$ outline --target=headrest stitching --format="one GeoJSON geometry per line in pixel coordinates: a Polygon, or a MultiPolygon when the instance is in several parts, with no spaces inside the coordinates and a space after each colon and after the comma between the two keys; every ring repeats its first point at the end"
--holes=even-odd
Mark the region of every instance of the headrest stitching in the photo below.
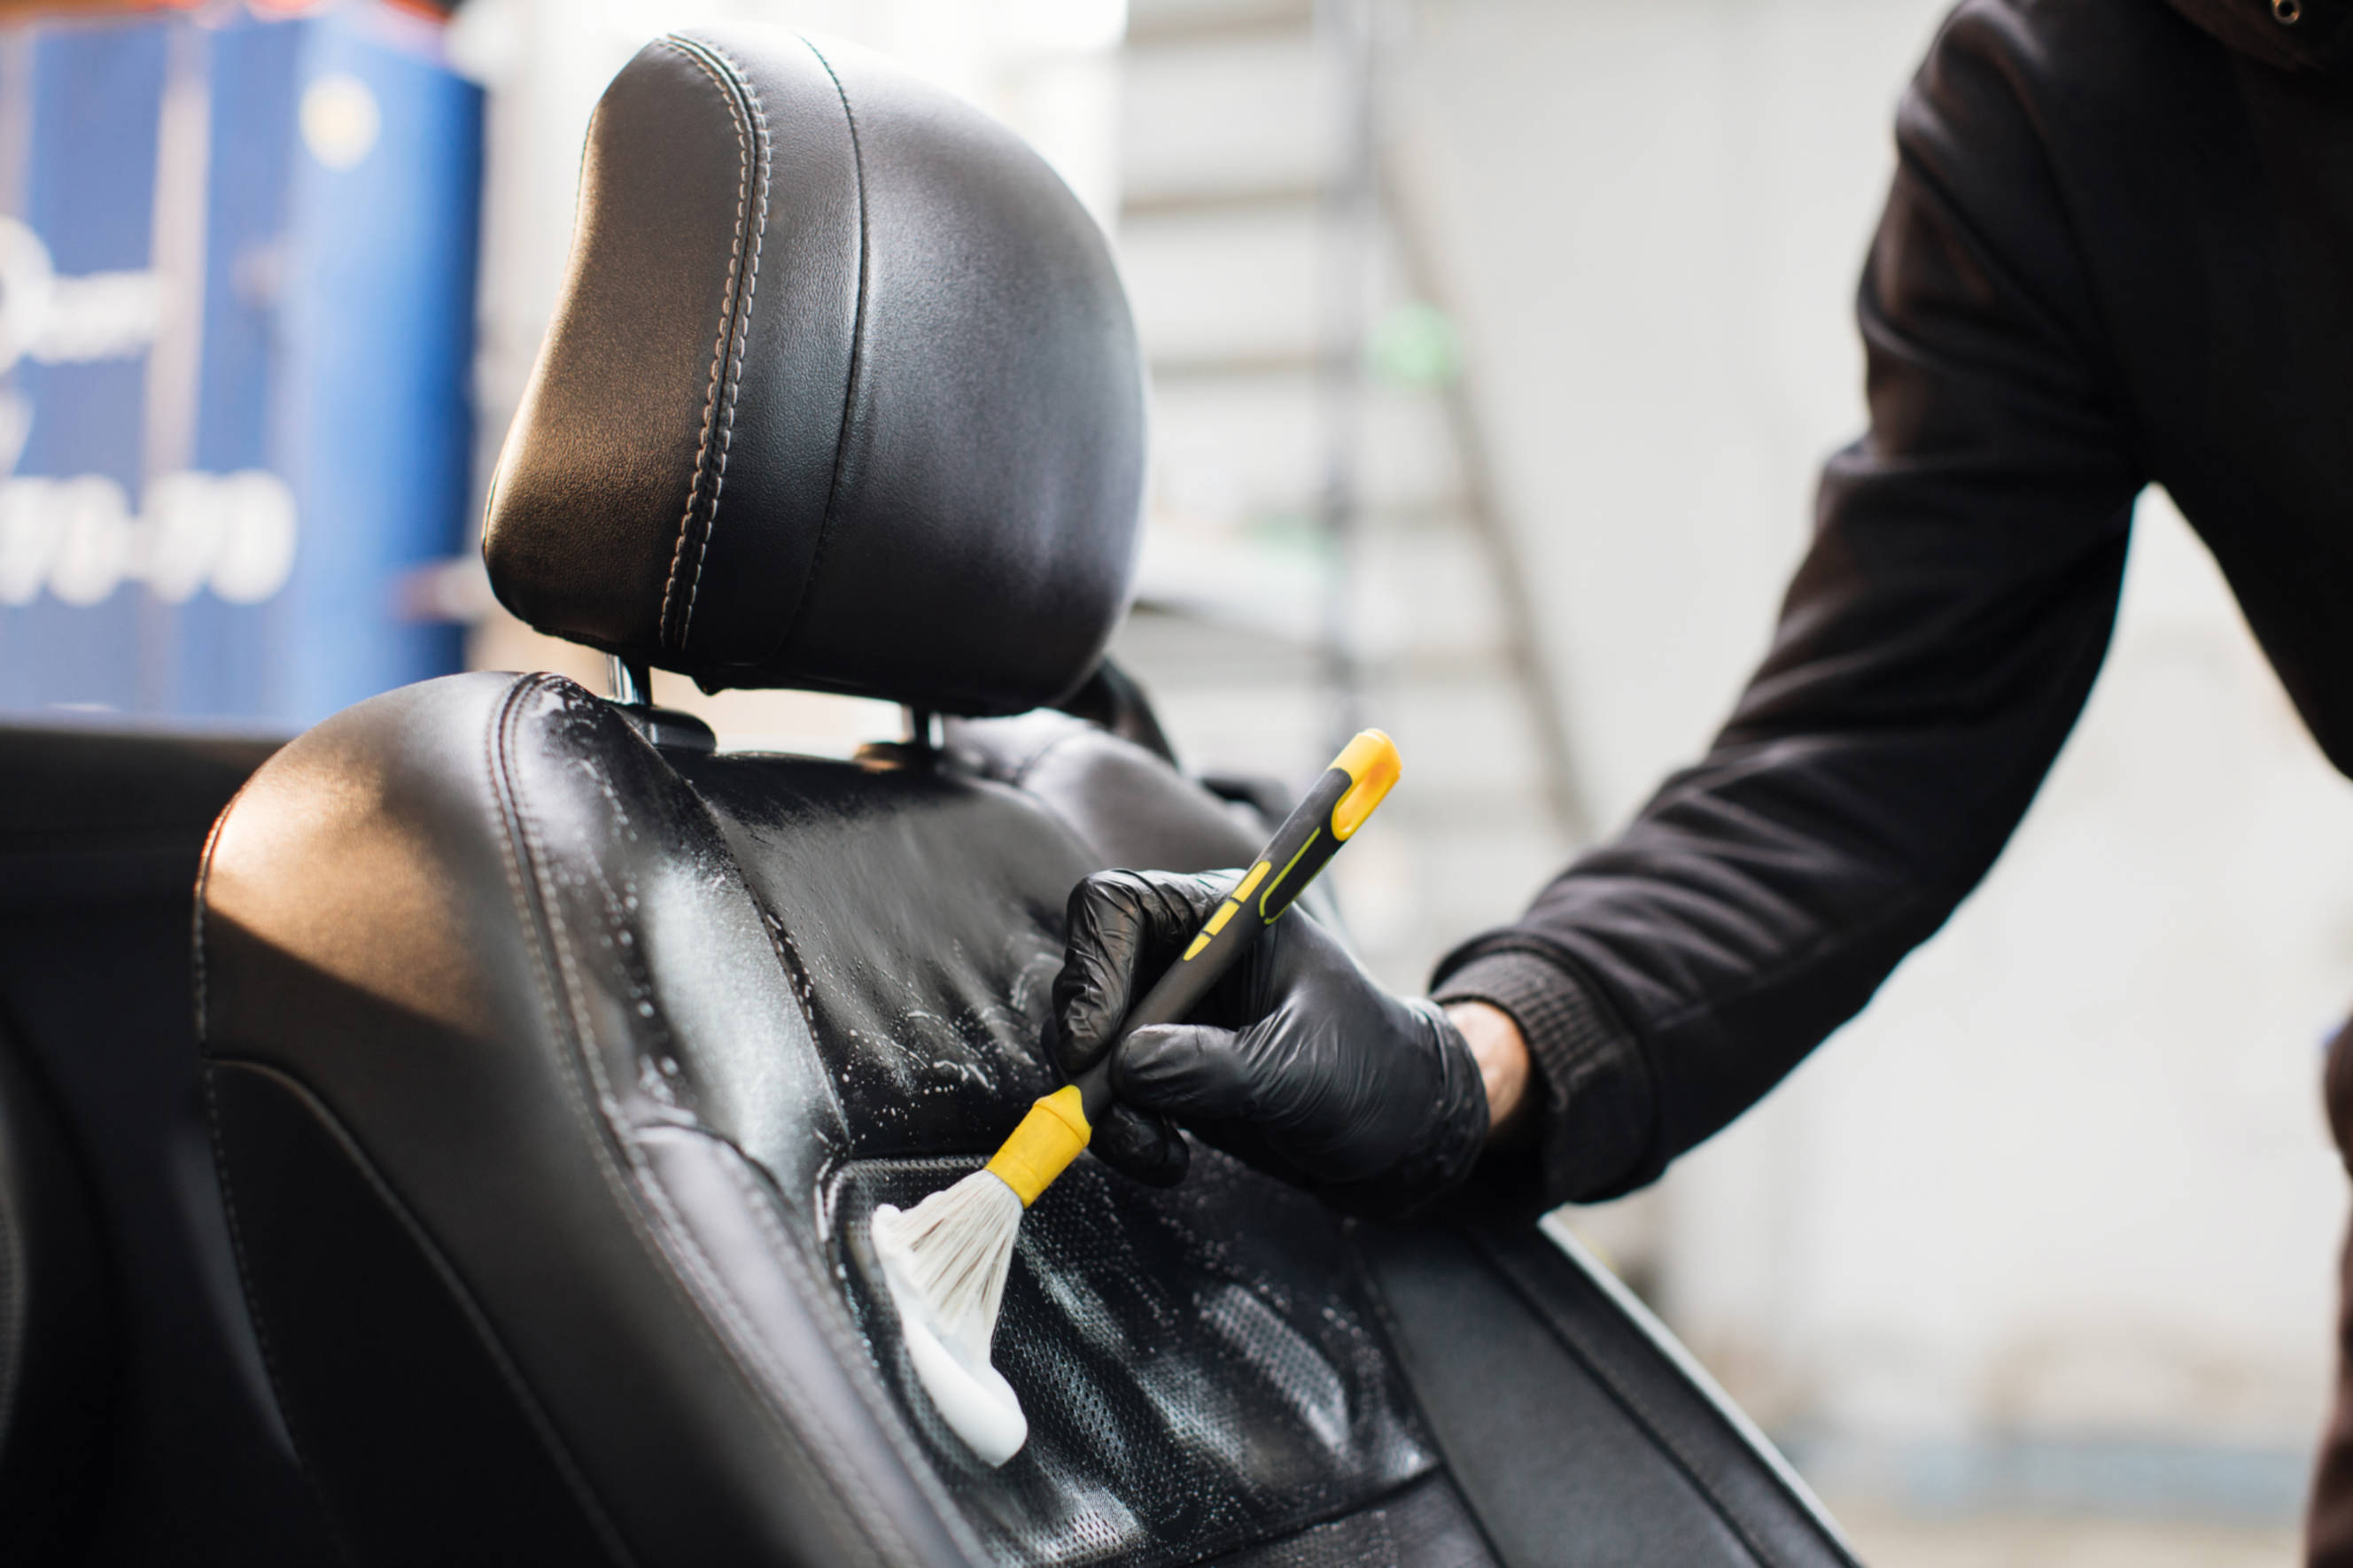
{"type": "Polygon", "coordinates": [[[705,43],[702,47],[721,62],[740,87],[754,124],[758,163],[755,209],[752,216],[750,258],[728,360],[727,390],[723,412],[709,516],[697,547],[694,568],[680,632],[680,645],[683,647],[690,636],[702,567],[715,527],[732,443],[733,419],[748,346],[748,323],[760,272],[772,168],[772,140],[763,100],[748,71],[723,47],[705,43]]]}
{"type": "MultiPolygon", "coordinates": [[[[684,647],[687,616],[678,613],[678,590],[681,573],[691,541],[696,547],[695,574],[698,581],[702,541],[697,538],[693,526],[706,476],[711,471],[715,434],[719,431],[722,384],[742,315],[748,310],[748,292],[744,292],[744,228],[751,205],[754,148],[752,128],[729,82],[694,41],[674,35],[661,40],[662,45],[688,60],[710,79],[727,108],[739,142],[739,188],[725,297],[714,348],[703,422],[686,506],[663,595],[661,637],[667,647],[684,647]],[[678,631],[670,634],[674,617],[678,631]]],[[[732,435],[733,381],[726,404],[730,422],[726,435],[732,435]]],[[[716,519],[717,486],[712,489],[712,518],[716,519]]]]}

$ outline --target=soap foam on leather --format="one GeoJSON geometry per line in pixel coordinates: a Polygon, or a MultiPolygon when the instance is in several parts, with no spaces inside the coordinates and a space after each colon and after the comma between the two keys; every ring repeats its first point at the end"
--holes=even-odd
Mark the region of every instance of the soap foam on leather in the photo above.
{"type": "Polygon", "coordinates": [[[1024,1446],[1029,1429],[1017,1395],[990,1362],[989,1354],[1014,1242],[1024,1210],[1018,1195],[1002,1180],[984,1169],[928,1197],[909,1212],[880,1205],[872,1215],[871,1232],[877,1256],[899,1316],[913,1368],[944,1423],[986,1465],[1000,1467],[1024,1446]]]}

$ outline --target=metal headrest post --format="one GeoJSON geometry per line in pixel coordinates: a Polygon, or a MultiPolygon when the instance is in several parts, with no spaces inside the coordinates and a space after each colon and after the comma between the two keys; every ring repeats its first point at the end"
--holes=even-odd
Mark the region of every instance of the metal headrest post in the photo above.
{"type": "Polygon", "coordinates": [[[628,658],[618,655],[607,655],[607,670],[611,701],[626,707],[651,707],[653,703],[651,694],[650,668],[646,661],[628,658]]]}
{"type": "Polygon", "coordinates": [[[607,671],[610,699],[622,719],[653,746],[673,750],[707,752],[715,750],[716,741],[713,732],[702,721],[689,713],[659,708],[653,702],[649,664],[643,660],[607,655],[607,671]]]}
{"type": "Polygon", "coordinates": [[[942,715],[934,710],[909,706],[902,708],[904,731],[903,743],[913,750],[937,752],[944,749],[944,727],[942,715]]]}

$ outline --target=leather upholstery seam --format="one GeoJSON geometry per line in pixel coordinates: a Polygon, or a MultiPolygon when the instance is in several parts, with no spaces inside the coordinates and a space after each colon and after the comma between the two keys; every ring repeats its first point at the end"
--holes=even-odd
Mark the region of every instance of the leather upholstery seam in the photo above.
{"type": "MultiPolygon", "coordinates": [[[[816,1056],[815,1044],[818,1025],[810,1004],[814,992],[806,965],[786,923],[762,893],[744,878],[739,882],[758,917],[770,951],[783,973],[796,1011],[808,1035],[811,1055],[816,1056]]],[[[839,1088],[821,1066],[817,1075],[842,1142],[847,1143],[849,1119],[841,1102],[839,1088]]]]}
{"type": "Polygon", "coordinates": [[[661,640],[682,651],[688,643],[704,561],[719,514],[765,228],[772,163],[771,132],[761,99],[741,64],[717,47],[680,34],[662,38],[662,45],[697,67],[715,86],[735,128],[739,152],[739,186],[726,288],[707,394],[702,432],[661,606],[661,640]],[[678,604],[681,572],[688,575],[683,608],[678,604]],[[674,640],[666,634],[673,618],[678,626],[674,640]],[[698,510],[705,511],[701,530],[695,527],[698,510]]]}
{"type": "MultiPolygon", "coordinates": [[[[540,676],[519,681],[491,726],[491,778],[501,809],[512,815],[500,837],[511,882],[526,930],[533,935],[543,996],[554,1038],[564,1050],[565,1070],[558,1075],[626,1218],[707,1342],[739,1373],[775,1430],[805,1463],[813,1477],[830,1483],[864,1506],[842,1511],[878,1564],[873,1536],[885,1539],[900,1562],[918,1561],[884,1508],[851,1466],[820,1461],[813,1445],[764,1394],[759,1372],[796,1390],[799,1382],[760,1354],[758,1371],[746,1360],[759,1342],[740,1308],[694,1240],[640,1152],[620,1132],[617,1115],[594,1115],[575,1074],[585,1072],[600,1106],[615,1104],[596,1051],[594,1031],[585,1015],[569,937],[546,880],[545,852],[512,763],[507,739],[522,693],[543,691],[557,695],[562,677],[540,676]],[[651,1203],[676,1245],[675,1250],[650,1228],[638,1201],[651,1203]],[[733,1337],[719,1333],[703,1314],[714,1310],[726,1320],[733,1337]],[[690,1266],[699,1290],[680,1277],[680,1264],[690,1266]],[[531,871],[528,890],[520,866],[527,858],[531,871]],[[616,1149],[630,1169],[626,1174],[615,1162],[616,1149]]],[[[812,1420],[838,1458],[843,1446],[814,1403],[806,1401],[812,1420]]]]}
{"type": "MultiPolygon", "coordinates": [[[[797,1278],[797,1282],[812,1300],[822,1301],[830,1291],[817,1277],[774,1211],[773,1201],[754,1173],[754,1163],[738,1145],[709,1130],[698,1129],[729,1156],[722,1161],[764,1230],[797,1278]]],[[[875,1426],[945,1522],[956,1520],[952,1503],[936,1494],[928,1468],[894,1423],[883,1420],[875,1426]]],[[[831,1350],[854,1382],[857,1371],[868,1365],[868,1347],[843,1340],[839,1325],[821,1310],[812,1314],[831,1350]]]]}
{"type": "MultiPolygon", "coordinates": [[[[715,533],[727,466],[732,451],[733,425],[748,348],[749,323],[760,274],[773,170],[773,138],[763,100],[749,72],[723,47],[701,40],[685,40],[722,63],[738,89],[754,126],[758,165],[755,206],[750,220],[750,252],[728,353],[727,381],[709,514],[698,546],[680,637],[681,649],[689,639],[709,545],[715,533]]],[[[744,220],[739,213],[739,245],[744,220]]]]}
{"type": "Polygon", "coordinates": [[[1372,1266],[1362,1222],[1345,1221],[1343,1231],[1354,1273],[1368,1301],[1373,1323],[1390,1364],[1397,1373],[1410,1408],[1419,1423],[1421,1438],[1432,1449],[1436,1463],[1419,1478],[1440,1477],[1452,1489],[1467,1520],[1494,1563],[1504,1564],[1507,1561],[1461,1478],[1462,1467],[1437,1422],[1431,1416],[1422,1393],[1422,1381],[1404,1350],[1406,1337],[1376,1269],[1372,1266]]]}
{"type": "MultiPolygon", "coordinates": [[[[499,849],[502,869],[531,958],[533,984],[551,1038],[561,1045],[567,1037],[557,978],[550,973],[548,943],[531,889],[526,885],[517,842],[528,830],[509,760],[508,732],[525,697],[554,689],[560,678],[538,674],[515,680],[492,712],[484,738],[486,773],[491,791],[491,834],[499,849]]],[[[598,1120],[591,1115],[568,1060],[556,1076],[577,1123],[586,1131],[594,1157],[609,1187],[627,1196],[628,1184],[613,1167],[598,1120]]],[[[622,1208],[645,1240],[633,1206],[625,1202],[622,1208]]]]}
{"type": "Polygon", "coordinates": [[[209,883],[216,848],[228,819],[261,772],[258,767],[232,795],[209,826],[199,857],[199,869],[193,891],[191,937],[193,951],[193,1000],[195,1011],[195,1036],[201,1056],[208,1043],[208,978],[205,925],[209,883]]]}
{"type": "MultiPolygon", "coordinates": [[[[714,428],[724,353],[730,331],[749,174],[749,158],[743,147],[744,133],[735,105],[722,85],[721,95],[736,127],[739,148],[739,196],[736,226],[706,398],[706,405],[686,500],[659,608],[656,637],[666,646],[682,647],[683,637],[672,639],[669,629],[674,616],[681,568],[691,535],[714,428]]],[[[709,66],[666,38],[662,44],[710,74],[709,66]]]]}

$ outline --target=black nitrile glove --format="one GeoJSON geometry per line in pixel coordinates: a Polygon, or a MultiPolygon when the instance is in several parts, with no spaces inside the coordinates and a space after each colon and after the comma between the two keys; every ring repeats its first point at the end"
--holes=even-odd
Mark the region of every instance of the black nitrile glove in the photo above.
{"type": "MultiPolygon", "coordinates": [[[[1467,1175],[1488,1133],[1488,1105],[1480,1070],[1462,1037],[1435,1004],[1395,996],[1375,982],[1329,932],[1296,907],[1266,930],[1184,1024],[1140,1029],[1121,1047],[1111,1071],[1119,1103],[1101,1120],[1089,1147],[1113,1166],[1161,1185],[1182,1177],[1187,1154],[1168,1119],[1180,1120],[1208,1142],[1358,1213],[1396,1214],[1437,1195],[1467,1175]]],[[[1075,1075],[1108,1049],[1130,1007],[1178,954],[1241,875],[1110,871],[1085,879],[1068,904],[1066,962],[1054,984],[1055,1048],[1063,1068],[1075,1075]]]]}

